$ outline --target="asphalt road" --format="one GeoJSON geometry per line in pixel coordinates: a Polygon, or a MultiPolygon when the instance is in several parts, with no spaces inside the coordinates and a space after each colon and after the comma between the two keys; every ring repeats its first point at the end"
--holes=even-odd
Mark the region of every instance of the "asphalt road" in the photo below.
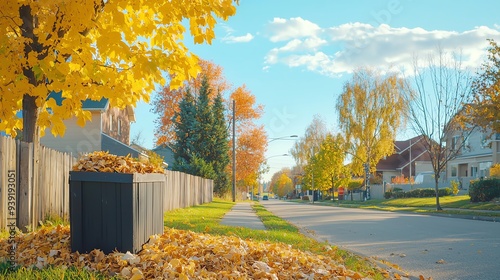
{"type": "Polygon", "coordinates": [[[356,209],[293,203],[273,199],[268,201],[260,201],[266,208],[276,215],[307,231],[312,232],[313,237],[321,241],[327,241],[331,244],[358,254],[389,262],[397,265],[413,278],[422,275],[427,278],[431,277],[435,280],[469,279],[492,280],[500,279],[500,223],[456,218],[356,209]]]}

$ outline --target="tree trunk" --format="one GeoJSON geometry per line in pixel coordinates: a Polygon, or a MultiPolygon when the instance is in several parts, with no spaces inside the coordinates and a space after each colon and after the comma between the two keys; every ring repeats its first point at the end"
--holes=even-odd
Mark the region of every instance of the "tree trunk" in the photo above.
{"type": "Polygon", "coordinates": [[[436,201],[436,210],[441,211],[443,210],[441,206],[440,207],[439,196],[439,187],[438,180],[439,180],[438,177],[435,181],[435,185],[436,201]]]}
{"type": "MultiPolygon", "coordinates": [[[[27,57],[33,51],[37,53],[37,57],[39,60],[46,56],[46,54],[41,54],[43,47],[38,41],[38,37],[34,33],[34,29],[37,24],[37,19],[32,15],[31,6],[27,5],[22,5],[19,9],[20,18],[22,19],[21,31],[24,38],[30,38],[32,41],[24,46],[24,55],[27,57]]],[[[31,143],[32,142],[38,142],[37,124],[38,116],[38,108],[36,104],[36,97],[28,95],[30,94],[26,92],[23,96],[23,141],[31,143]]],[[[29,83],[34,87],[38,86],[38,82],[32,68],[24,67],[23,72],[24,76],[28,79],[29,83]]]]}
{"type": "Polygon", "coordinates": [[[31,143],[34,142],[39,142],[35,138],[37,128],[38,110],[35,101],[36,97],[28,95],[29,94],[24,94],[23,99],[23,141],[31,143]]]}

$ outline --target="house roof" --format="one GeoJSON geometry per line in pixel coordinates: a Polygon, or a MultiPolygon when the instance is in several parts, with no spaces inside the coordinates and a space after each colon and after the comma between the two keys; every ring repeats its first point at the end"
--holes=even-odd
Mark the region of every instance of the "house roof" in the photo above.
{"type": "Polygon", "coordinates": [[[425,148],[422,144],[422,136],[417,136],[410,139],[402,141],[394,141],[395,149],[395,153],[379,161],[377,165],[377,171],[397,171],[408,166],[411,163],[418,161],[429,161],[428,155],[425,148]]]}
{"type": "MultiPolygon", "coordinates": [[[[98,100],[85,99],[87,100],[82,101],[82,109],[90,111],[103,111],[107,109],[109,105],[109,100],[106,98],[101,98],[101,99],[97,101],[98,100]]],[[[57,105],[62,105],[62,100],[65,100],[62,96],[62,92],[56,92],[52,91],[49,95],[47,99],[53,98],[56,102],[57,105]]]]}
{"type": "MultiPolygon", "coordinates": [[[[109,106],[109,99],[103,97],[99,100],[85,99],[87,100],[82,101],[82,109],[90,111],[106,111],[109,106]]],[[[57,105],[62,105],[62,100],[65,100],[62,96],[62,92],[55,92],[53,91],[49,94],[48,99],[53,98],[56,102],[57,105]]],[[[125,108],[126,111],[130,121],[135,121],[135,116],[133,107],[129,105],[128,104],[125,108]]]]}

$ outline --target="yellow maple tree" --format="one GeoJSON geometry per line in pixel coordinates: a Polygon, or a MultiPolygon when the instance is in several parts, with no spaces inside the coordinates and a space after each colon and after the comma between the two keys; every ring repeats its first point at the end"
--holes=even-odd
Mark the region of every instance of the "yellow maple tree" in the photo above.
{"type": "Polygon", "coordinates": [[[406,81],[395,74],[382,75],[369,69],[362,69],[354,73],[352,80],[345,83],[343,93],[339,96],[336,107],[339,113],[339,127],[346,140],[346,153],[352,157],[352,172],[357,175],[364,174],[363,164],[369,163],[370,172],[374,172],[377,162],[385,156],[390,156],[394,151],[394,143],[397,130],[404,124],[407,105],[404,101],[403,95],[407,88],[406,81]]]}
{"type": "Polygon", "coordinates": [[[0,24],[0,129],[12,135],[22,128],[24,140],[30,142],[37,138],[37,129],[51,128],[53,135],[63,135],[65,130],[63,120],[74,116],[82,127],[91,118],[90,113],[82,110],[82,101],[87,99],[96,100],[107,98],[112,106],[122,107],[135,104],[140,100],[149,101],[149,96],[158,84],[165,85],[164,70],[170,74],[170,88],[179,87],[185,79],[196,76],[199,71],[197,55],[191,54],[183,42],[187,23],[195,43],[210,43],[215,36],[214,29],[218,19],[226,20],[236,12],[237,1],[227,0],[188,1],[184,0],[126,0],[116,1],[94,0],[7,0],[2,2],[0,24]],[[51,93],[61,93],[62,102],[49,97],[51,93]],[[22,110],[23,119],[17,116],[22,110]]]}

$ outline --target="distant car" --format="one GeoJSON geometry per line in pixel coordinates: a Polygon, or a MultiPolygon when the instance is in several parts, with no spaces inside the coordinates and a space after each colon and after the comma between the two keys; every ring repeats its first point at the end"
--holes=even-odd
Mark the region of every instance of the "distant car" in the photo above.
{"type": "Polygon", "coordinates": [[[263,198],[263,200],[268,200],[268,196],[266,195],[264,195],[263,198]]]}

